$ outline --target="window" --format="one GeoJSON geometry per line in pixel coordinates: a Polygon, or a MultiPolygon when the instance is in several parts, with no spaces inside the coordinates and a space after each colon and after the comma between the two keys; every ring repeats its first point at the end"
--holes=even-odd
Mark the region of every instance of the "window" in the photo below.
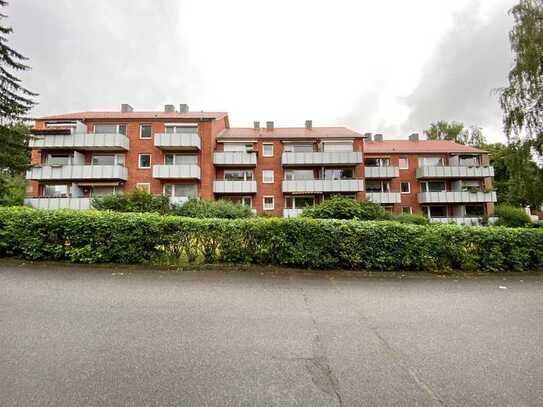
{"type": "Polygon", "coordinates": [[[462,191],[471,192],[480,192],[481,190],[481,186],[479,181],[477,180],[463,180],[462,182],[461,180],[461,185],[462,191]]]}
{"type": "Polygon", "coordinates": [[[366,180],[366,192],[389,192],[390,188],[389,186],[389,182],[384,181],[372,180],[366,180]]]}
{"type": "Polygon", "coordinates": [[[272,170],[263,170],[262,173],[263,183],[274,183],[274,171],[272,170]]]}
{"type": "Polygon", "coordinates": [[[91,190],[91,196],[101,196],[114,194],[118,192],[121,192],[122,188],[121,187],[113,186],[93,186],[91,190]]]}
{"type": "Polygon", "coordinates": [[[148,183],[137,183],[136,185],[136,189],[142,191],[149,193],[150,193],[150,184],[148,183]]]}
{"type": "Polygon", "coordinates": [[[109,155],[93,155],[92,160],[92,165],[114,165],[116,160],[115,161],[115,156],[116,155],[113,154],[109,155]]]}
{"type": "Polygon", "coordinates": [[[480,161],[479,156],[466,155],[462,155],[458,157],[459,165],[462,166],[478,166],[480,165],[480,161]]]}
{"type": "Polygon", "coordinates": [[[483,216],[484,214],[484,206],[482,205],[465,205],[465,216],[483,216]]]}
{"type": "Polygon", "coordinates": [[[194,126],[192,125],[188,126],[174,125],[166,125],[165,127],[165,131],[166,133],[187,134],[197,134],[198,132],[198,126],[194,126]]]}
{"type": "Polygon", "coordinates": [[[149,154],[139,154],[139,168],[151,168],[151,155],[149,154]]]}
{"type": "Polygon", "coordinates": [[[443,181],[424,181],[420,184],[421,188],[421,192],[442,192],[446,191],[446,183],[443,181]]]}
{"type": "Polygon", "coordinates": [[[314,204],[314,197],[312,196],[287,196],[285,199],[285,208],[288,209],[303,209],[306,207],[315,205],[314,204]]]}
{"type": "Polygon", "coordinates": [[[251,170],[225,170],[224,173],[224,180],[229,181],[252,181],[254,178],[253,171],[251,170]]]}
{"type": "Polygon", "coordinates": [[[245,152],[252,151],[254,146],[250,143],[224,143],[224,151],[245,152]]]}
{"type": "Polygon", "coordinates": [[[274,148],[273,144],[263,144],[263,156],[266,157],[273,157],[274,152],[274,148]]]}
{"type": "Polygon", "coordinates": [[[436,217],[447,217],[447,207],[445,206],[431,206],[429,207],[428,208],[428,213],[429,217],[433,218],[436,217]]]}
{"type": "Polygon", "coordinates": [[[163,188],[164,195],[171,197],[197,197],[197,184],[165,184],[163,188]]]}
{"type": "Polygon", "coordinates": [[[47,197],[69,197],[70,195],[70,186],[68,185],[45,185],[44,188],[44,196],[47,197]]]}
{"type": "Polygon", "coordinates": [[[353,151],[353,147],[352,142],[325,142],[321,145],[323,146],[323,151],[327,152],[328,151],[346,151],[351,152],[353,151]]]}
{"type": "Polygon", "coordinates": [[[140,138],[143,139],[150,139],[152,136],[152,128],[150,124],[144,124],[140,125],[140,138]]]}
{"type": "Polygon", "coordinates": [[[410,183],[408,182],[401,182],[401,193],[405,194],[410,193],[410,183]]]}
{"type": "Polygon", "coordinates": [[[407,157],[400,157],[399,160],[399,168],[402,169],[408,169],[409,167],[409,161],[407,157]]]}
{"type": "Polygon", "coordinates": [[[327,167],[324,172],[324,179],[334,180],[345,179],[352,179],[353,177],[354,172],[352,168],[329,169],[327,167]]]}
{"type": "Polygon", "coordinates": [[[314,171],[312,170],[286,170],[284,176],[286,181],[287,180],[311,180],[315,178],[314,175],[314,171]]]}
{"type": "Polygon", "coordinates": [[[441,157],[419,157],[418,159],[418,163],[419,167],[430,166],[430,167],[443,166],[443,158],[441,157]]]}
{"type": "MultiPolygon", "coordinates": [[[[283,150],[285,152],[312,152],[314,151],[313,144],[300,144],[288,143],[284,145],[283,150]]],[[[273,150],[271,154],[273,155],[273,150]]],[[[270,146],[274,147],[272,146],[274,145],[269,145],[270,146]]]]}
{"type": "Polygon", "coordinates": [[[274,208],[274,197],[272,196],[267,196],[263,197],[263,209],[266,210],[273,210],[274,208]]]}
{"type": "Polygon", "coordinates": [[[184,165],[197,164],[198,160],[197,155],[193,155],[173,154],[166,154],[165,157],[164,163],[167,165],[184,165]]]}
{"type": "Polygon", "coordinates": [[[403,207],[402,208],[402,213],[405,214],[412,214],[412,208],[407,206],[403,207]]]}
{"type": "Polygon", "coordinates": [[[127,129],[126,124],[96,124],[94,127],[94,133],[97,134],[107,134],[118,133],[126,135],[127,133],[127,129]]]}
{"type": "Polygon", "coordinates": [[[386,167],[390,166],[390,162],[389,158],[366,158],[365,163],[366,167],[386,167]]]}
{"type": "Polygon", "coordinates": [[[242,199],[241,201],[243,206],[245,206],[251,208],[252,206],[252,198],[249,196],[245,196],[247,197],[242,197],[242,199]]]}
{"type": "Polygon", "coordinates": [[[53,166],[69,165],[71,161],[71,156],[67,154],[49,154],[47,160],[47,164],[53,166]]]}

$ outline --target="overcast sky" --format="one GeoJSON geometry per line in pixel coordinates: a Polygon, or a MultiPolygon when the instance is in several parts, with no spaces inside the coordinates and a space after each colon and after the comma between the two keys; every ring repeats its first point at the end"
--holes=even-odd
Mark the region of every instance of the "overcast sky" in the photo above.
{"type": "Polygon", "coordinates": [[[192,110],[229,111],[231,126],[251,126],[253,120],[275,120],[276,126],[303,125],[304,119],[313,119],[315,125],[346,125],[360,132],[383,132],[386,138],[404,138],[413,131],[420,131],[438,119],[463,121],[467,125],[480,125],[490,140],[504,140],[501,128],[501,113],[493,89],[505,85],[512,58],[507,37],[513,21],[507,13],[513,0],[356,0],[352,1],[252,0],[183,1],[165,0],[11,0],[7,10],[8,22],[15,31],[10,37],[10,44],[29,58],[32,71],[24,75],[25,85],[40,94],[34,116],[87,110],[118,110],[121,103],[129,103],[137,110],[162,109],[165,103],[188,103],[192,110]]]}

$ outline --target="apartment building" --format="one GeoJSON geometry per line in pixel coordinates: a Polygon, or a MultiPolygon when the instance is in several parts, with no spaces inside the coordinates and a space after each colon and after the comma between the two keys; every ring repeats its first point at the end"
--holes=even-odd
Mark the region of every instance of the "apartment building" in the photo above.
{"type": "Polygon", "coordinates": [[[465,222],[493,212],[495,193],[491,191],[493,171],[484,152],[470,147],[448,142],[419,140],[412,136],[410,140],[383,141],[382,136],[368,137],[343,127],[314,127],[309,119],[299,128],[276,128],[273,122],[254,122],[253,128],[231,128],[226,112],[190,112],[187,105],[180,105],[177,111],[173,105],[166,105],[162,112],[137,112],[124,103],[119,112],[82,112],[43,117],[36,120],[30,145],[32,152],[32,168],[27,172],[28,186],[26,204],[40,208],[90,208],[92,197],[140,188],[155,194],[166,194],[173,203],[182,203],[191,197],[206,199],[227,199],[249,206],[257,213],[291,217],[299,215],[305,206],[318,203],[331,196],[342,195],[358,200],[369,199],[396,213],[423,213],[436,220],[465,222]]]}

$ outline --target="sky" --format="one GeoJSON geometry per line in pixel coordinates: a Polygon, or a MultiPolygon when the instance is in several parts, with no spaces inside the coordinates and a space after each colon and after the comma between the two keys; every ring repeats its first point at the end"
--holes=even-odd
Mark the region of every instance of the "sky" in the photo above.
{"type": "Polygon", "coordinates": [[[195,111],[228,111],[231,126],[248,127],[255,121],[274,120],[276,126],[303,126],[306,119],[312,119],[315,126],[344,125],[362,133],[383,133],[385,138],[406,138],[411,132],[421,132],[436,120],[458,120],[469,126],[480,126],[489,141],[504,141],[498,98],[494,90],[507,84],[507,74],[513,63],[507,35],[513,26],[509,13],[513,0],[357,0],[353,1],[257,0],[178,0],[12,0],[5,11],[7,22],[15,31],[8,39],[11,46],[28,57],[32,70],[22,75],[25,86],[39,94],[32,116],[91,110],[119,110],[121,103],[129,103],[137,110],[162,110],[164,105],[186,103],[195,111]]]}

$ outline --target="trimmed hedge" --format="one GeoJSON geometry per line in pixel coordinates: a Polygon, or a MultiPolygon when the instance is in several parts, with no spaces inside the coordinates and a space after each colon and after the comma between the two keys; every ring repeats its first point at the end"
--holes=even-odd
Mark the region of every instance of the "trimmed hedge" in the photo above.
{"type": "Polygon", "coordinates": [[[457,225],[416,225],[387,221],[367,221],[265,218],[227,220],[221,219],[196,219],[145,213],[118,213],[105,211],[39,210],[27,208],[0,208],[0,256],[15,256],[32,260],[63,260],[86,263],[112,262],[119,263],[142,263],[152,261],[164,255],[183,258],[187,261],[268,264],[312,268],[346,268],[372,270],[442,270],[453,269],[473,271],[543,270],[543,230],[499,227],[464,227],[457,225]]]}
{"type": "Polygon", "coordinates": [[[201,199],[191,198],[189,201],[183,204],[175,206],[170,212],[170,214],[180,216],[195,218],[223,218],[227,219],[248,218],[253,217],[254,215],[249,207],[240,204],[225,200],[210,201],[201,199]]]}

